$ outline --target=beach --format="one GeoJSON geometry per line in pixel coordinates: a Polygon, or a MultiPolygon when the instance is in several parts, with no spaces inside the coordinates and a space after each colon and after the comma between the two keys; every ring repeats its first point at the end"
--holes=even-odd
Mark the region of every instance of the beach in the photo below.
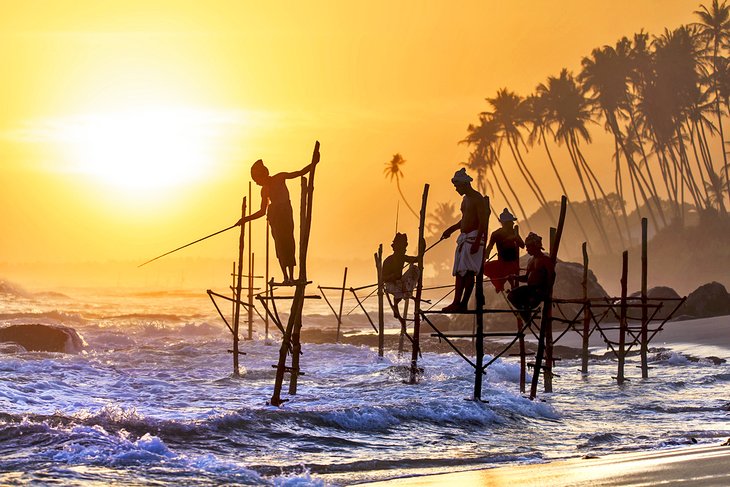
{"type": "Polygon", "coordinates": [[[579,458],[542,464],[524,465],[418,477],[404,478],[383,482],[370,483],[365,485],[428,487],[440,485],[527,486],[632,486],[665,485],[720,486],[730,485],[730,445],[713,445],[709,446],[696,446],[667,450],[608,455],[604,457],[579,458]]]}

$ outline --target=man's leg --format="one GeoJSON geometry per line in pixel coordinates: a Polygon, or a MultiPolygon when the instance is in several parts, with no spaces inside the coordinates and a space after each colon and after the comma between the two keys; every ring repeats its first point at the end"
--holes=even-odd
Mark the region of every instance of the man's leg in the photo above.
{"type": "Polygon", "coordinates": [[[455,311],[459,309],[461,305],[461,301],[464,290],[465,283],[464,281],[465,277],[463,277],[457,274],[455,277],[455,289],[453,302],[449,305],[442,309],[442,311],[455,311]]]}
{"type": "Polygon", "coordinates": [[[469,300],[473,291],[475,283],[475,272],[467,272],[463,278],[463,295],[460,300],[460,304],[463,309],[467,309],[469,300]]]}

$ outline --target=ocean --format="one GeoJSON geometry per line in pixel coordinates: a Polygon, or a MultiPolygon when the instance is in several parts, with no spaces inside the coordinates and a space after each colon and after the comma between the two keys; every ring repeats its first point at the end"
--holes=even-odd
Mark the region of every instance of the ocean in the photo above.
{"type": "MultiPolygon", "coordinates": [[[[86,343],[78,353],[29,352],[4,344],[0,354],[0,485],[209,485],[232,484],[271,485],[339,485],[417,475],[648,449],[659,449],[694,443],[715,443],[730,436],[730,365],[707,359],[711,354],[730,359],[730,349],[670,346],[651,352],[651,379],[641,380],[635,357],[627,362],[628,382],[619,388],[613,379],[617,367],[612,359],[592,360],[588,377],[580,376],[578,360],[562,360],[556,365],[555,391],[532,402],[519,393],[519,366],[515,357],[496,361],[484,377],[483,404],[465,400],[473,389],[473,370],[456,353],[422,353],[423,379],[416,385],[404,384],[409,356],[399,357],[391,350],[380,360],[375,349],[342,344],[304,344],[299,393],[279,408],[266,405],[272,393],[280,338],[277,331],[267,341],[258,322],[255,340],[241,342],[242,377],[232,377],[231,336],[203,291],[145,293],[122,290],[70,290],[63,294],[6,290],[0,297],[0,325],[23,323],[61,324],[76,329],[86,343]]],[[[332,327],[336,323],[323,301],[308,304],[304,327],[332,327]]],[[[370,328],[363,315],[355,312],[349,316],[344,329],[349,332],[370,328]]],[[[344,312],[353,307],[349,298],[344,312]]]]}

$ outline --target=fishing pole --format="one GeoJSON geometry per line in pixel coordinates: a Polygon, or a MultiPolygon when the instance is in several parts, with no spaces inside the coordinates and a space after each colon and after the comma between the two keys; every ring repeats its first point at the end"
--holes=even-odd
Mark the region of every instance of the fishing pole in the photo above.
{"type": "Polygon", "coordinates": [[[158,256],[139,265],[138,268],[170,254],[192,245],[214,236],[227,231],[239,225],[237,223],[233,225],[206,236],[175,249],[158,256]]]}

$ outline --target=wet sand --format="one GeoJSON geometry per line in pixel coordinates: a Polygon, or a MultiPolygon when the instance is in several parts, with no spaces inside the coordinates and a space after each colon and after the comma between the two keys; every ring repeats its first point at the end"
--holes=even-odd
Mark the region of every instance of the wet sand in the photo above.
{"type": "Polygon", "coordinates": [[[677,449],[609,455],[597,458],[582,458],[548,463],[517,466],[397,479],[363,485],[402,486],[472,485],[495,486],[626,486],[671,485],[716,486],[730,485],[730,446],[715,445],[703,447],[699,445],[677,449]]]}

